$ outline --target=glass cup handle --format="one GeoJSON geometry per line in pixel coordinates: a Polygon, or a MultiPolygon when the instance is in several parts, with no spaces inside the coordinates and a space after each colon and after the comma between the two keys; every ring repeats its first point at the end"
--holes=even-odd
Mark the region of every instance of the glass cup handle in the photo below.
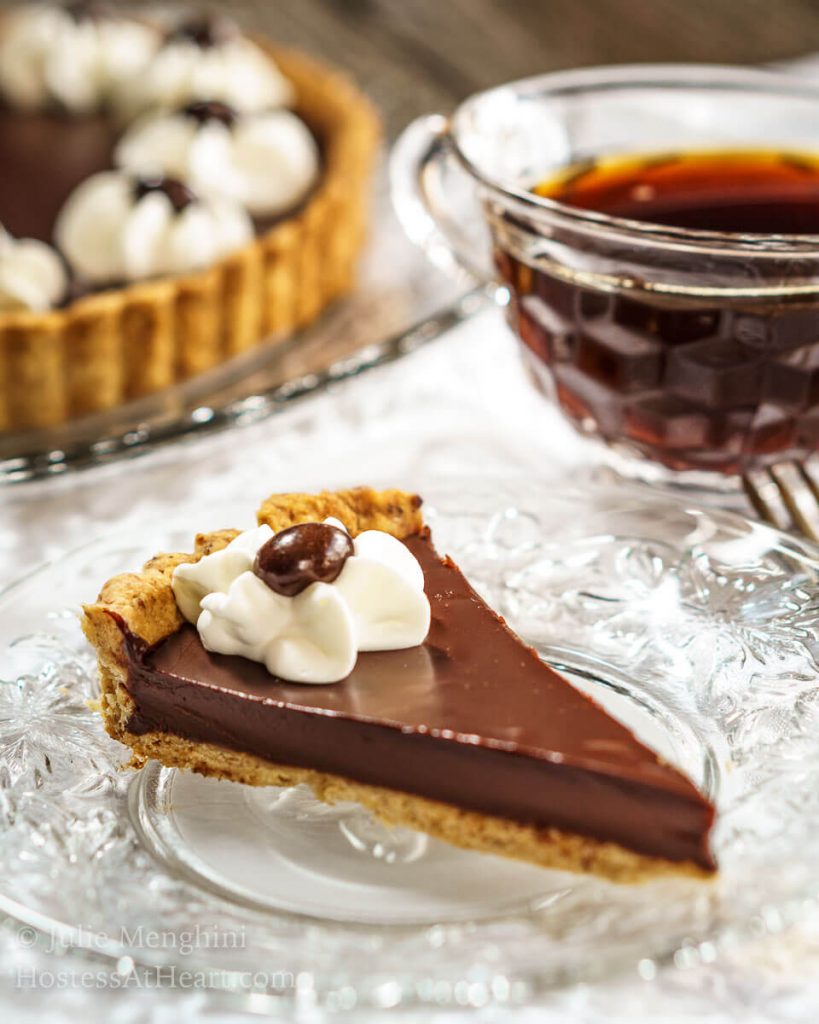
{"type": "Polygon", "coordinates": [[[448,211],[445,182],[446,172],[456,166],[465,175],[455,159],[448,118],[435,114],[418,118],[404,130],[392,150],[389,169],[392,200],[400,222],[410,239],[420,247],[434,264],[456,279],[473,287],[476,282],[488,286],[497,286],[488,270],[473,259],[475,240],[470,240],[448,211]]]}

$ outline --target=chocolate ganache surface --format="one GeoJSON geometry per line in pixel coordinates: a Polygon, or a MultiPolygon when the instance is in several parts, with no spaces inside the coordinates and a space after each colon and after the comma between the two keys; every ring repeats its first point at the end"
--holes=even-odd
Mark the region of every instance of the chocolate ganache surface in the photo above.
{"type": "Polygon", "coordinates": [[[110,116],[102,114],[81,117],[59,112],[38,113],[14,111],[0,104],[0,222],[13,235],[20,238],[32,238],[51,243],[56,218],[65,201],[77,186],[89,176],[113,166],[113,151],[119,130],[110,116]]]}
{"type": "Polygon", "coordinates": [[[477,595],[452,561],[438,557],[426,533],[404,541],[424,570],[433,619],[426,643],[413,649],[360,654],[354,671],[342,682],[322,686],[288,683],[271,676],[263,666],[240,657],[216,655],[205,650],[194,627],[186,626],[150,650],[126,632],[129,691],[136,706],[127,729],[133,733],[165,732],[259,756],[274,763],[307,768],[448,803],[456,807],[612,841],[640,853],[715,868],[707,840],[715,809],[680,772],[662,761],[622,725],[538,658],[477,595]]]}

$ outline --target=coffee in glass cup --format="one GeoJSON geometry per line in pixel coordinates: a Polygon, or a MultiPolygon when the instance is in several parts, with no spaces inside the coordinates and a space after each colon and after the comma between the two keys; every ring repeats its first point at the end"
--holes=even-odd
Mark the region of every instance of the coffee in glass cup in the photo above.
{"type": "Polygon", "coordinates": [[[473,189],[488,228],[493,274],[536,380],[580,431],[603,441],[635,475],[725,487],[731,476],[770,462],[810,456],[819,444],[819,138],[815,138],[819,92],[813,85],[767,73],[700,66],[641,66],[548,75],[492,90],[467,100],[449,121],[433,117],[409,127],[393,157],[394,195],[405,226],[441,262],[456,259],[478,275],[486,274],[444,194],[444,173],[473,189]]]}

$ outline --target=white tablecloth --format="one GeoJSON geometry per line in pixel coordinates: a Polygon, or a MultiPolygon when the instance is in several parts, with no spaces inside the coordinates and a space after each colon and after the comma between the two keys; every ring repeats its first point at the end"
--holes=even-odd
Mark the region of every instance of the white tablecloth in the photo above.
{"type": "MultiPolygon", "coordinates": [[[[496,311],[486,312],[398,364],[370,373],[261,424],[176,447],[141,459],[0,494],[0,579],[8,580],[88,539],[135,522],[145,524],[188,505],[197,529],[220,527],[210,506],[227,494],[244,499],[251,511],[265,494],[276,490],[317,488],[361,482],[423,488],[424,480],[441,475],[531,473],[544,477],[590,472],[591,452],[532,389],[517,358],[514,343],[496,311]]],[[[652,981],[629,975],[557,991],[537,1006],[516,1012],[514,1019],[528,1022],[667,1021],[815,1021],[819,1015],[819,915],[795,931],[749,944],[706,968],[663,968],[652,981]]],[[[45,990],[14,988],[15,968],[32,957],[13,931],[0,932],[3,984],[0,988],[0,1020],[12,1022],[83,1021],[127,1022],[228,1019],[201,992],[99,991],[69,986],[45,990]]],[[[472,1021],[510,1020],[509,1009],[472,1010],[472,1021]]],[[[427,1018],[451,1022],[458,1016],[444,1011],[427,1018]]],[[[321,1019],[315,1010],[303,1009],[298,1019],[321,1019]]]]}

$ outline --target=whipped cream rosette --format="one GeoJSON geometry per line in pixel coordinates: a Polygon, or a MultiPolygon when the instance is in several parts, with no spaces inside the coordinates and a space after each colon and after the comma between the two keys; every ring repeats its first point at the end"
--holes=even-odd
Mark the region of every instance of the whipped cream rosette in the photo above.
{"type": "Polygon", "coordinates": [[[177,111],[148,114],[133,124],[120,140],[115,155],[117,165],[130,172],[143,175],[162,174],[186,180],[199,194],[229,197],[239,202],[255,217],[274,216],[285,212],[300,204],[314,185],[320,173],[320,159],[318,147],[309,129],[297,115],[285,109],[243,114],[219,101],[196,101],[177,111]]]}
{"type": "Polygon", "coordinates": [[[121,101],[126,110],[176,109],[192,101],[204,99],[220,100],[241,111],[259,111],[287,105],[293,101],[293,88],[269,56],[242,34],[232,21],[219,15],[205,15],[181,22],[172,28],[143,73],[133,77],[122,91],[121,101]]]}
{"type": "Polygon", "coordinates": [[[0,226],[0,312],[23,310],[39,312],[54,308],[63,298],[67,289],[67,274],[64,264],[55,250],[45,243],[32,239],[15,239],[0,226]]]}
{"type": "Polygon", "coordinates": [[[132,79],[144,70],[160,42],[159,33],[153,28],[134,19],[119,15],[100,5],[77,3],[64,7],[42,3],[21,5],[4,14],[0,31],[0,92],[6,101],[19,108],[33,110],[57,106],[76,114],[97,110],[109,102],[125,80],[132,79]]]}
{"type": "Polygon", "coordinates": [[[237,204],[229,200],[198,196],[184,183],[172,178],[139,178],[117,171],[97,173],[81,184],[69,198],[58,217],[55,232],[57,242],[76,276],[86,283],[95,284],[140,280],[156,276],[179,274],[210,265],[253,239],[253,227],[247,213],[237,204]]]}
{"type": "Polygon", "coordinates": [[[338,520],[329,519],[322,523],[301,524],[274,535],[268,525],[240,534],[227,547],[195,562],[177,565],[172,581],[177,604],[184,617],[196,626],[205,649],[220,654],[239,655],[264,664],[271,674],[291,682],[325,684],[342,680],[353,670],[359,652],[407,649],[423,643],[430,627],[430,605],[424,591],[424,574],[417,560],[397,538],[378,530],[365,531],[353,539],[338,520]]]}

